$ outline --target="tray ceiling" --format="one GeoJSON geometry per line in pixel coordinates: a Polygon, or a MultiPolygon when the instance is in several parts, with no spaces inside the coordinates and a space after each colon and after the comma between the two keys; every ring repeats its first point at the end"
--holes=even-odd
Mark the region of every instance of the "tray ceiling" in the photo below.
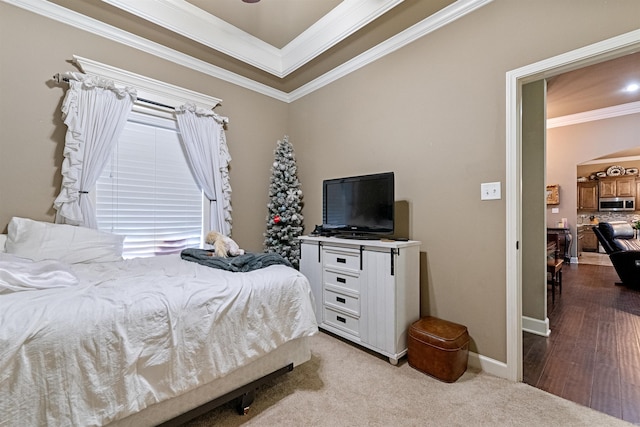
{"type": "MultiPolygon", "coordinates": [[[[62,11],[72,12],[75,20],[84,17],[93,22],[106,25],[103,32],[109,35],[118,30],[117,36],[125,40],[143,40],[186,56],[198,62],[220,68],[236,75],[283,92],[288,93],[331,71],[415,25],[429,19],[438,22],[440,26],[492,0],[343,0],[263,0],[257,3],[246,3],[240,0],[166,0],[144,1],[116,0],[2,0],[26,8],[45,5],[40,13],[51,17],[62,11]]],[[[92,24],[85,24],[84,28],[91,28],[92,24]]]]}
{"type": "MultiPolygon", "coordinates": [[[[486,4],[492,0],[264,0],[255,3],[247,3],[241,0],[82,0],[0,0],[133,47],[288,102],[362,66],[486,4]]],[[[549,119],[621,104],[640,102],[640,91],[628,94],[620,89],[633,80],[640,85],[640,52],[550,78],[548,82],[547,110],[549,119]]]]}
{"type": "Polygon", "coordinates": [[[282,0],[264,0],[257,3],[248,4],[240,0],[187,0],[187,2],[207,13],[217,17],[243,31],[277,48],[281,49],[296,38],[300,36],[310,27],[328,14],[335,8],[343,2],[339,0],[304,0],[300,1],[282,0]]]}

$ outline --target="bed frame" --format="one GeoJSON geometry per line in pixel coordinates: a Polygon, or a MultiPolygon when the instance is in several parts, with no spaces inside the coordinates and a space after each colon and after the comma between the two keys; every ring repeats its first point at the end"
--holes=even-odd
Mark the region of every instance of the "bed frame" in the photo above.
{"type": "Polygon", "coordinates": [[[253,399],[255,389],[263,383],[291,371],[295,367],[311,359],[311,355],[307,336],[286,343],[274,351],[228,375],[175,398],[151,406],[137,413],[110,424],[109,427],[172,426],[178,426],[217,407],[234,399],[238,399],[238,412],[245,415],[253,399]]]}
{"type": "Polygon", "coordinates": [[[212,400],[207,403],[165,422],[157,427],[174,427],[179,426],[222,405],[227,403],[233,400],[237,400],[237,410],[239,415],[246,415],[250,409],[250,405],[254,402],[255,390],[261,385],[273,379],[293,370],[293,363],[292,363],[233,391],[212,400]]]}

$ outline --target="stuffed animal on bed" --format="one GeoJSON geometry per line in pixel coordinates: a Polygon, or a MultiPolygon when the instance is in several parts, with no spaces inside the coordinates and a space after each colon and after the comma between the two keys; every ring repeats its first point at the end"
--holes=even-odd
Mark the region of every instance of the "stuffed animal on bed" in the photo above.
{"type": "Polygon", "coordinates": [[[246,252],[242,249],[240,249],[238,245],[235,241],[228,237],[223,235],[216,231],[211,231],[206,235],[205,242],[208,244],[213,246],[215,255],[219,257],[223,257],[243,255],[246,252]]]}

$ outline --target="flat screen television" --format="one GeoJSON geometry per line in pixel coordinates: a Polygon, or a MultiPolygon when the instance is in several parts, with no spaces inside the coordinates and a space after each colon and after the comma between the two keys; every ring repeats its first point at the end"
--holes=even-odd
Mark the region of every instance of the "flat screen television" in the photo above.
{"type": "Polygon", "coordinates": [[[394,233],[394,172],[389,172],[375,174],[323,180],[323,224],[322,229],[325,234],[335,234],[342,237],[365,238],[369,237],[374,238],[394,233]]]}

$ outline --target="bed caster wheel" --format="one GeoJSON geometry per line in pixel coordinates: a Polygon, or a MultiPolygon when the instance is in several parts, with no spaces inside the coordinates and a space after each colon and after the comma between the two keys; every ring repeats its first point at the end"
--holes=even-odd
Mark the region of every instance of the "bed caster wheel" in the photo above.
{"type": "Polygon", "coordinates": [[[246,393],[237,398],[237,411],[239,415],[245,415],[249,412],[250,406],[253,402],[254,398],[254,390],[246,393]]]}
{"type": "Polygon", "coordinates": [[[397,366],[398,362],[398,359],[390,357],[389,358],[389,363],[394,366],[397,366]]]}

